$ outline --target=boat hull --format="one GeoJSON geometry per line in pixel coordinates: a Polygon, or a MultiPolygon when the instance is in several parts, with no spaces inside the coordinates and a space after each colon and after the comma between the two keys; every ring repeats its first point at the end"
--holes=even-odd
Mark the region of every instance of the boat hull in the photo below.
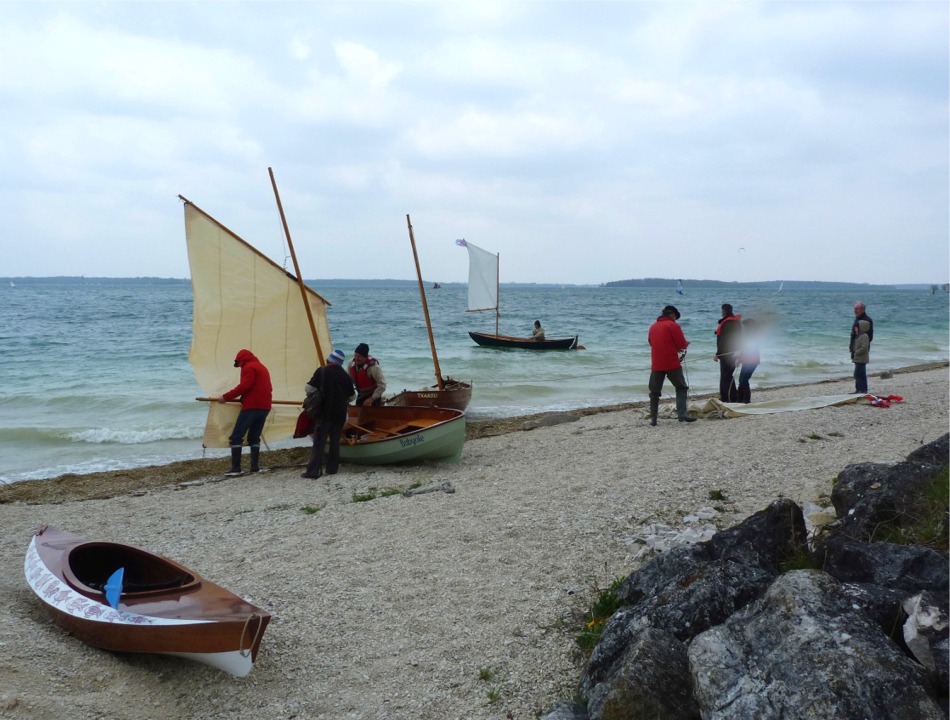
{"type": "Polygon", "coordinates": [[[55,528],[43,528],[31,540],[24,563],[24,572],[28,583],[54,622],[89,645],[111,651],[169,654],[193,659],[240,677],[247,675],[253,667],[270,614],[169,559],[133,546],[116,543],[90,541],[55,528]],[[121,566],[125,571],[125,580],[116,609],[109,605],[102,587],[110,574],[121,566]]]}
{"type": "Polygon", "coordinates": [[[441,390],[438,386],[431,386],[415,391],[405,390],[386,401],[386,405],[405,406],[438,407],[455,409],[464,411],[470,402],[472,394],[472,388],[471,384],[448,379],[441,390]]]}
{"type": "Polygon", "coordinates": [[[385,406],[350,407],[348,421],[344,428],[340,449],[340,461],[358,464],[383,465],[428,461],[459,462],[465,438],[465,417],[461,410],[451,408],[384,405],[385,406]]]}
{"type": "Polygon", "coordinates": [[[497,335],[473,332],[469,332],[470,337],[479,345],[484,347],[535,350],[566,350],[578,348],[578,336],[540,340],[535,340],[510,336],[497,335]]]}

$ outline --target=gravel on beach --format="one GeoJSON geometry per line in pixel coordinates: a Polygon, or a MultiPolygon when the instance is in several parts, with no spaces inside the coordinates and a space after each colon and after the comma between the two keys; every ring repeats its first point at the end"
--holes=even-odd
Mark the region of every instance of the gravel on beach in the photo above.
{"type": "MultiPolygon", "coordinates": [[[[0,488],[0,591],[0,718],[219,718],[361,720],[527,720],[574,696],[584,659],[575,642],[584,612],[602,587],[636,569],[645,529],[652,522],[681,526],[700,508],[713,507],[717,526],[728,527],[780,497],[826,505],[835,476],[854,462],[892,463],[948,432],[948,370],[942,365],[870,379],[873,393],[904,397],[887,409],[865,403],[690,424],[664,419],[651,428],[642,406],[576,413],[576,420],[523,432],[524,418],[469,435],[460,464],[380,467],[342,466],[339,474],[313,481],[298,477],[306,450],[265,457],[271,471],[225,479],[211,460],[50,481],[26,481],[47,489],[0,488]],[[192,662],[170,657],[110,653],[87,646],[51,624],[23,578],[23,561],[32,530],[45,523],[90,538],[130,543],[168,556],[273,613],[255,669],[243,680],[192,662]],[[449,481],[456,491],[404,496],[399,490],[449,481]]],[[[851,378],[831,382],[754,391],[753,401],[845,394],[854,389],[851,378]]]]}

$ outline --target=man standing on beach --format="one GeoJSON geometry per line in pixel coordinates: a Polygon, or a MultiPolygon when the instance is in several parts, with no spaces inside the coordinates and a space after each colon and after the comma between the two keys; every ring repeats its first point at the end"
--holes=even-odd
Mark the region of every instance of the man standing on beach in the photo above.
{"type": "Polygon", "coordinates": [[[869,360],[869,351],[871,342],[873,338],[873,321],[866,313],[866,305],[858,299],[855,303],[853,310],[855,317],[851,330],[849,349],[851,358],[855,365],[854,375],[857,393],[868,393],[866,366],[869,360]]]}
{"type": "Polygon", "coordinates": [[[242,407],[229,440],[231,452],[231,467],[225,474],[229,476],[240,475],[242,446],[245,434],[250,448],[251,467],[250,472],[255,473],[260,471],[259,464],[260,440],[266,419],[272,407],[272,387],[269,372],[253,353],[246,349],[241,349],[236,356],[233,366],[241,368],[240,383],[221,396],[218,401],[224,403],[240,397],[242,407]]]}
{"type": "Polygon", "coordinates": [[[355,395],[355,388],[350,376],[342,366],[345,361],[345,355],[342,350],[334,349],[327,358],[327,365],[317,368],[304,390],[309,396],[319,388],[323,399],[320,417],[315,420],[311,453],[305,472],[300,477],[314,479],[320,478],[323,473],[324,447],[327,445],[326,474],[331,475],[337,473],[339,462],[340,441],[343,429],[347,419],[347,409],[350,401],[355,395]]]}
{"type": "Polygon", "coordinates": [[[676,320],[680,319],[680,313],[673,305],[667,305],[649,330],[648,339],[651,349],[651,372],[649,383],[651,426],[656,426],[659,402],[664,381],[668,377],[676,390],[676,405],[678,420],[682,422],[694,422],[697,418],[687,415],[687,398],[688,386],[685,380],[681,362],[689,344],[676,320]]]}

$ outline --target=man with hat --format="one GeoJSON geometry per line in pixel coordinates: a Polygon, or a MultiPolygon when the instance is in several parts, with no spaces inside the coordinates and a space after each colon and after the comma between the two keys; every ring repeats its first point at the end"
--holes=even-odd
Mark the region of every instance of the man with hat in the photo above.
{"type": "Polygon", "coordinates": [[[241,349],[235,357],[234,366],[240,368],[240,383],[219,397],[218,401],[224,403],[240,398],[241,409],[229,439],[231,455],[231,467],[224,475],[233,476],[242,475],[241,464],[242,445],[246,436],[250,451],[251,473],[259,472],[260,440],[267,417],[272,407],[272,387],[269,371],[249,349],[241,349]]]}
{"type": "Polygon", "coordinates": [[[681,328],[676,321],[681,317],[676,307],[667,305],[649,330],[648,339],[651,349],[651,372],[649,383],[651,426],[656,426],[660,396],[664,380],[668,377],[676,390],[676,405],[678,420],[682,422],[694,422],[697,418],[687,415],[687,398],[688,386],[685,380],[681,362],[689,343],[686,339],[681,328]]]}
{"type": "Polygon", "coordinates": [[[323,398],[320,417],[314,421],[313,440],[310,458],[306,470],[300,477],[315,479],[322,476],[324,448],[329,440],[326,462],[326,474],[331,475],[338,471],[340,442],[343,428],[346,422],[349,403],[356,392],[350,376],[342,366],[345,361],[345,353],[335,348],[328,357],[326,365],[317,369],[305,387],[305,391],[309,396],[319,388],[323,398]]]}
{"type": "Polygon", "coordinates": [[[369,355],[369,346],[365,343],[359,343],[355,349],[353,359],[349,366],[349,373],[356,387],[357,395],[356,405],[382,405],[382,396],[386,389],[386,382],[382,371],[377,359],[369,355]]]}

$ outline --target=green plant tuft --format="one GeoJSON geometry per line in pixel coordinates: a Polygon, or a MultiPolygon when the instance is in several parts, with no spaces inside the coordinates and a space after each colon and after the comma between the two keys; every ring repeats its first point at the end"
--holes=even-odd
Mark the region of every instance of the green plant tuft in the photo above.
{"type": "Polygon", "coordinates": [[[605,624],[612,614],[620,607],[619,592],[625,578],[619,577],[614,579],[606,589],[600,590],[592,606],[583,616],[584,627],[576,638],[576,642],[580,648],[589,653],[593,651],[603,631],[605,624]]]}
{"type": "Polygon", "coordinates": [[[308,514],[315,514],[321,510],[323,506],[318,507],[310,506],[304,506],[300,508],[303,513],[308,514]]]}
{"type": "Polygon", "coordinates": [[[364,493],[354,493],[352,497],[354,503],[365,502],[371,501],[377,498],[377,494],[374,488],[364,493]]]}

